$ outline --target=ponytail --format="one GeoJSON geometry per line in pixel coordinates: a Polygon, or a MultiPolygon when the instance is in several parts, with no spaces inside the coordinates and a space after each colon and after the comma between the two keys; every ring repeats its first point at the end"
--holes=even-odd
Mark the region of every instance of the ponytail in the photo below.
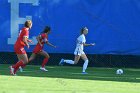
{"type": "Polygon", "coordinates": [[[52,30],[51,29],[49,26],[48,26],[46,26],[44,30],[43,29],[42,33],[47,33],[52,30]]]}

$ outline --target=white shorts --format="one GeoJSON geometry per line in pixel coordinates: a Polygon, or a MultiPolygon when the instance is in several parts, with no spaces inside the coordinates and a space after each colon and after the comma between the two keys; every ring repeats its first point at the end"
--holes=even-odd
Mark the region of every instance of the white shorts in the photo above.
{"type": "Polygon", "coordinates": [[[74,52],[74,55],[77,55],[82,56],[80,55],[85,54],[84,51],[77,48],[76,48],[74,52]]]}

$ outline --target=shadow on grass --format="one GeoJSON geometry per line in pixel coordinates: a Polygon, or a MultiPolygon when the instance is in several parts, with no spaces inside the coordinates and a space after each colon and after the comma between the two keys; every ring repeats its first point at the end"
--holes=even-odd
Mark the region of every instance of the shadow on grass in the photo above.
{"type": "MultiPolygon", "coordinates": [[[[32,66],[28,65],[24,70],[23,72],[19,72],[19,71],[17,72],[18,76],[22,76],[35,77],[48,78],[46,77],[54,78],[58,78],[73,79],[90,80],[108,81],[127,82],[136,83],[140,83],[140,69],[129,69],[125,68],[124,70],[124,74],[122,75],[116,75],[115,73],[116,69],[114,68],[93,68],[89,67],[87,71],[89,74],[84,75],[80,72],[82,69],[82,67],[77,67],[73,66],[75,67],[69,66],[49,66],[46,68],[50,71],[46,72],[43,72],[39,70],[39,66],[32,66]]],[[[11,76],[9,72],[9,65],[2,65],[4,64],[0,65],[0,75],[2,75],[11,76]]]]}

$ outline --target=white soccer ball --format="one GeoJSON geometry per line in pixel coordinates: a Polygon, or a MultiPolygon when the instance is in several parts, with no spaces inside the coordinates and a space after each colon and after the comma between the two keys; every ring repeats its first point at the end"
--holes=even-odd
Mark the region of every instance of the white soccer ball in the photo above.
{"type": "Polygon", "coordinates": [[[123,70],[122,69],[118,69],[116,72],[116,74],[120,75],[123,74],[123,70]]]}

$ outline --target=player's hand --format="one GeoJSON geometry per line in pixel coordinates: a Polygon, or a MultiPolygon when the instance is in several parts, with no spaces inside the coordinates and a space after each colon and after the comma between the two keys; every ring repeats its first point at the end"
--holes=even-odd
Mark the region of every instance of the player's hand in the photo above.
{"type": "Polygon", "coordinates": [[[92,46],[93,46],[96,44],[94,43],[89,44],[92,46]]]}
{"type": "Polygon", "coordinates": [[[33,43],[32,40],[28,40],[28,42],[33,43]]]}

